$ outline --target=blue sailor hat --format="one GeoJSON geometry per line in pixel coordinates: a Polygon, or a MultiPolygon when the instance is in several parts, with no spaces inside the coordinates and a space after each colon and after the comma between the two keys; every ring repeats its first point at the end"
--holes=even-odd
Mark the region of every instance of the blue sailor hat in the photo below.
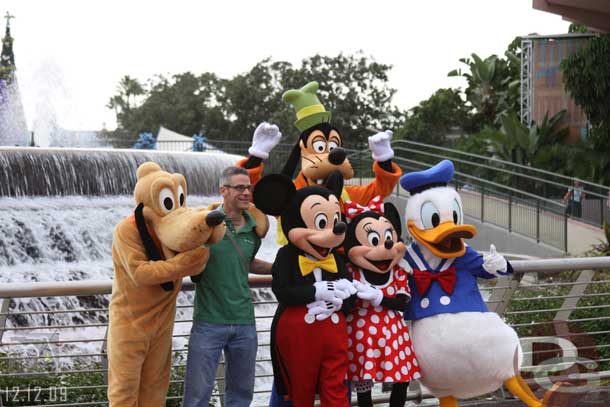
{"type": "Polygon", "coordinates": [[[412,195],[433,187],[446,186],[452,178],[454,171],[454,164],[449,160],[443,160],[434,166],[426,170],[407,173],[400,178],[400,185],[412,195]]]}

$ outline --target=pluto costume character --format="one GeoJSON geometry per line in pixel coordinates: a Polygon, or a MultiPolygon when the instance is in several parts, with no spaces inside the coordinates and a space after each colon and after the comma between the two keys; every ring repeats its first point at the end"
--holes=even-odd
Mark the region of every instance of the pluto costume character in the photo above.
{"type": "Polygon", "coordinates": [[[441,407],[456,407],[458,398],[470,398],[491,392],[503,385],[530,407],[547,406],[546,402],[538,399],[519,374],[521,348],[516,332],[495,313],[488,310],[477,286],[477,278],[492,278],[512,272],[512,267],[491,245],[490,252],[484,256],[464,244],[463,239],[473,237],[476,232],[474,226],[464,224],[461,199],[456,190],[448,186],[454,171],[453,162],[446,159],[430,169],[406,174],[400,179],[401,186],[411,193],[406,210],[407,229],[415,242],[407,248],[405,258],[414,270],[409,282],[412,295],[404,317],[413,321],[412,340],[422,374],[421,382],[439,399],[441,407]]]}
{"type": "Polygon", "coordinates": [[[111,407],[164,407],[169,383],[173,326],[175,317],[176,297],[181,287],[182,278],[200,273],[209,258],[209,250],[202,246],[215,243],[223,238],[225,232],[224,215],[215,211],[187,208],[187,187],[185,179],[181,174],[171,174],[161,170],[157,164],[148,161],[138,168],[134,194],[137,207],[133,215],[121,221],[114,230],[112,249],[114,276],[109,312],[108,351],[109,364],[108,397],[111,407]]]}
{"type": "MultiPolygon", "coordinates": [[[[301,168],[293,182],[297,189],[314,185],[327,186],[333,182],[331,178],[342,178],[344,182],[354,177],[354,171],[343,148],[344,142],[341,131],[331,124],[331,112],[325,110],[316,94],[319,86],[317,82],[311,82],[300,89],[291,89],[284,93],[283,100],[295,107],[297,119],[295,125],[301,133],[281,173],[292,179],[299,163],[301,168]]],[[[374,178],[369,184],[360,186],[355,185],[347,186],[341,191],[341,201],[352,201],[365,205],[376,196],[386,197],[391,193],[399,181],[402,171],[392,160],[394,152],[390,144],[393,132],[386,130],[368,138],[369,147],[372,153],[374,178]]],[[[248,170],[253,185],[260,179],[263,169],[262,160],[267,159],[271,151],[279,142],[281,135],[277,126],[262,122],[255,131],[248,158],[237,163],[248,170]]],[[[279,243],[286,244],[285,239],[279,243]]]]}

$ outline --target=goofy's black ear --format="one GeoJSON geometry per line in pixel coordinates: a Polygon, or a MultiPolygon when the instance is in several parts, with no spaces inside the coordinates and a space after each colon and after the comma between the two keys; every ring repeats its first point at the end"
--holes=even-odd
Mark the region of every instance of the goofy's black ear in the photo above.
{"type": "Polygon", "coordinates": [[[301,156],[301,152],[300,143],[301,138],[299,137],[294,147],[281,172],[281,174],[291,179],[294,177],[297,167],[300,161],[301,156]]]}
{"type": "Polygon", "coordinates": [[[278,216],[282,213],[284,209],[288,207],[292,198],[296,192],[296,187],[291,179],[281,174],[271,174],[264,177],[256,183],[253,193],[253,202],[257,208],[267,215],[278,216]]]}
{"type": "Polygon", "coordinates": [[[390,221],[394,227],[399,238],[402,236],[401,218],[399,213],[397,209],[393,204],[389,202],[384,202],[384,217],[390,221]]]}
{"type": "Polygon", "coordinates": [[[338,169],[329,175],[324,186],[328,189],[340,200],[344,185],[344,178],[342,174],[338,169]]]}

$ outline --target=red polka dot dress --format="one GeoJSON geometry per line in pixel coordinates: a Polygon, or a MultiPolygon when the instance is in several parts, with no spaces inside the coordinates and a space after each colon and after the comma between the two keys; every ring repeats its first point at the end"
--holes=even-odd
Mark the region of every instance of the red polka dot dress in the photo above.
{"type": "MultiPolygon", "coordinates": [[[[419,378],[421,374],[413,349],[409,332],[400,312],[388,309],[380,305],[375,307],[368,301],[358,299],[352,312],[346,319],[348,326],[348,356],[349,360],[348,369],[348,377],[352,382],[356,391],[368,391],[372,386],[372,382],[404,382],[419,378]],[[361,383],[366,386],[357,386],[361,383]]],[[[407,272],[397,264],[392,270],[387,283],[376,287],[382,291],[385,297],[392,298],[399,294],[405,294],[410,296],[407,280],[407,272]]],[[[352,274],[354,279],[367,283],[362,272],[348,263],[348,269],[352,274]]]]}

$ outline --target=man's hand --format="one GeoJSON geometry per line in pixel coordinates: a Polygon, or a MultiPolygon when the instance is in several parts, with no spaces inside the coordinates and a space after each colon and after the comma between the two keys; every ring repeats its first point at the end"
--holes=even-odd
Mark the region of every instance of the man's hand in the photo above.
{"type": "Polygon", "coordinates": [[[272,124],[265,122],[261,122],[254,132],[252,144],[249,148],[248,153],[252,156],[262,159],[267,159],[271,150],[278,144],[282,136],[277,125],[272,124]]]}
{"type": "Polygon", "coordinates": [[[386,131],[378,133],[368,138],[369,149],[370,149],[372,153],[372,157],[375,161],[382,162],[386,161],[394,157],[394,152],[391,146],[391,140],[394,133],[390,130],[386,130],[386,131]]]}

